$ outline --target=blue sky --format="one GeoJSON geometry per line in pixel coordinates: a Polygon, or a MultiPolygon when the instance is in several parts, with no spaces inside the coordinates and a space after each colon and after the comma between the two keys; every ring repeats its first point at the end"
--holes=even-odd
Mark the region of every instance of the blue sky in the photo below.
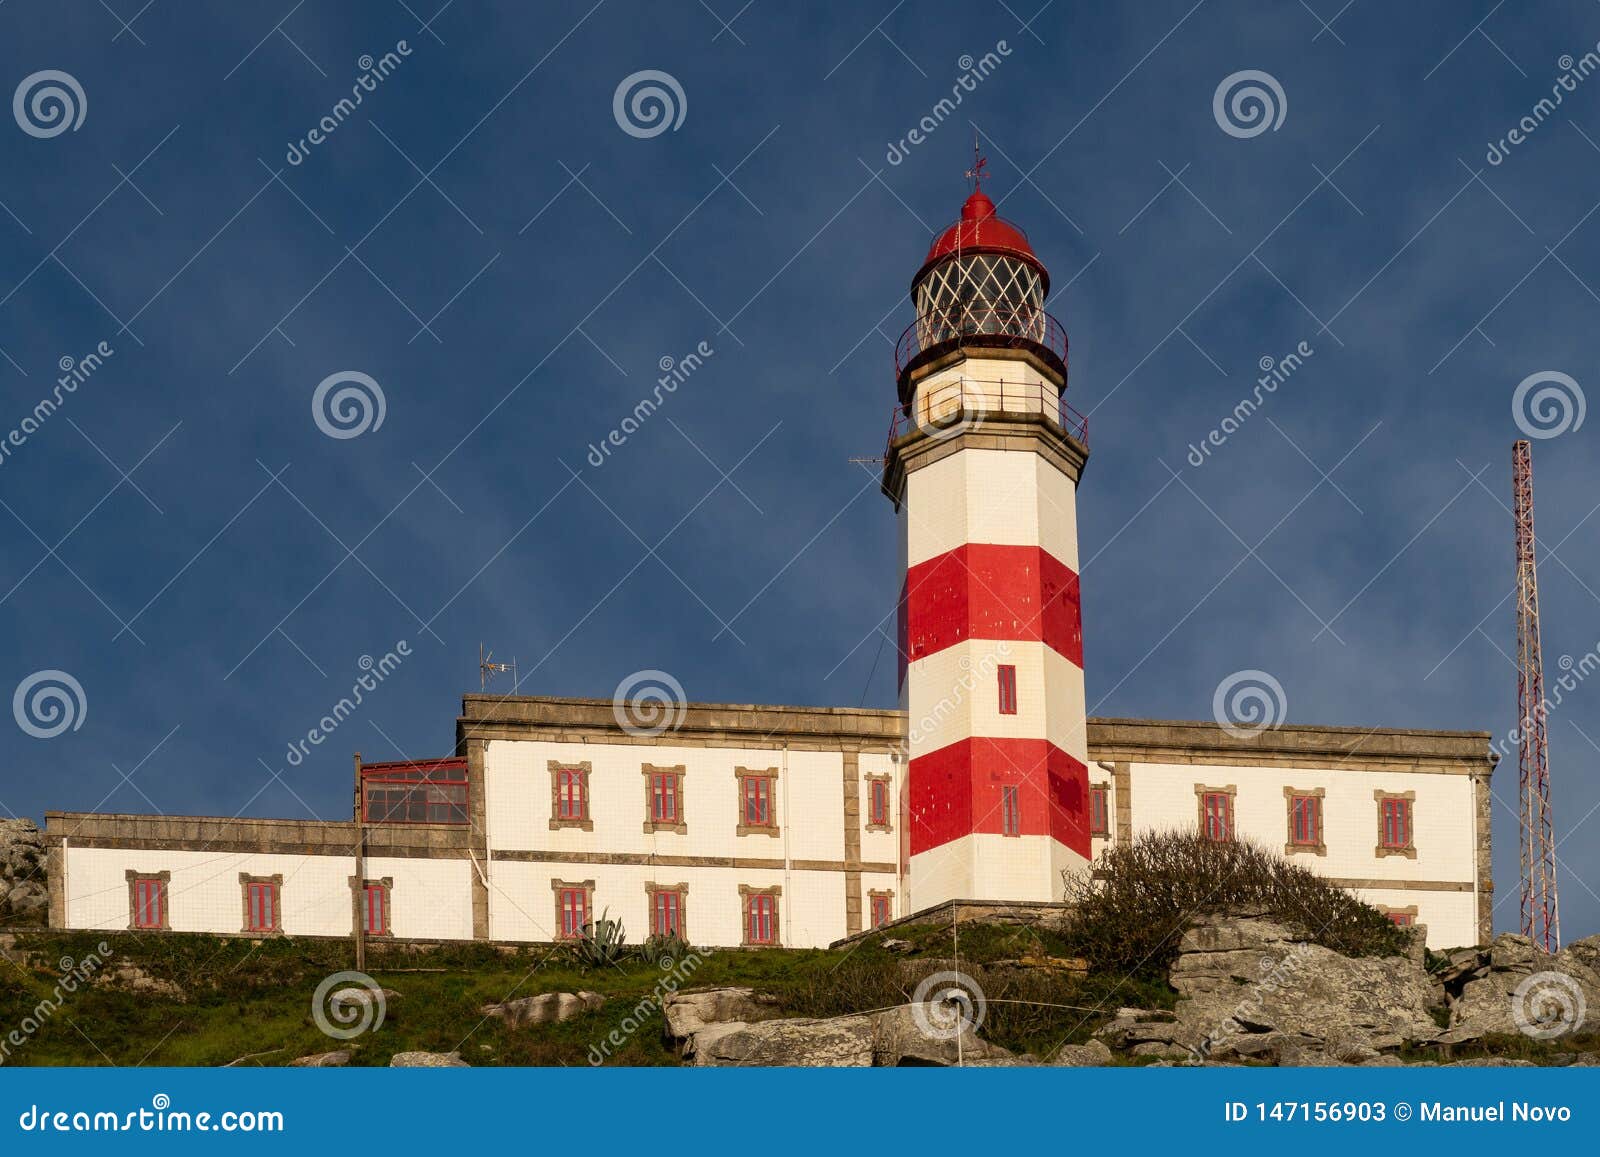
{"type": "MultiPolygon", "coordinates": [[[[1580,79],[1547,116],[1533,108],[1600,38],[1598,4],[1074,3],[656,4],[283,3],[267,7],[11,0],[0,7],[0,76],[9,92],[43,69],[70,74],[86,106],[75,130],[0,125],[0,431],[16,430],[72,360],[106,343],[113,353],[0,463],[0,623],[7,690],[45,669],[69,672],[84,689],[82,725],[50,740],[0,728],[0,810],[39,818],[47,808],[334,817],[347,810],[349,759],[445,753],[483,641],[519,663],[525,693],[607,696],[634,670],[668,670],[694,700],[889,705],[896,699],[892,645],[879,646],[899,586],[895,520],[859,456],[879,454],[893,399],[892,341],[911,319],[905,291],[933,232],[957,214],[975,131],[984,135],[992,196],[1031,233],[1071,340],[1071,400],[1090,417],[1093,453],[1080,496],[1086,667],[1092,713],[1206,719],[1218,682],[1244,668],[1272,673],[1296,722],[1507,730],[1516,724],[1510,459],[1517,383],[1547,370],[1592,387],[1600,285],[1600,78],[1580,79]],[[383,423],[349,439],[324,435],[311,410],[318,383],[345,370],[369,375],[384,395],[383,423]],[[612,111],[618,84],[643,69],[670,73],[682,91],[682,123],[650,137],[625,133],[612,111]],[[1212,109],[1219,83],[1243,69],[1269,73],[1283,91],[1281,124],[1252,136],[1225,133],[1212,109]],[[404,641],[411,653],[331,739],[296,767],[286,753],[376,658],[404,641]],[[660,365],[704,344],[713,354],[598,468],[586,456],[654,388],[660,365]],[[1305,342],[1312,355],[1201,465],[1186,459],[1276,360],[1305,342]],[[288,152],[401,40],[407,52],[336,129],[290,164],[288,152]],[[1001,62],[897,164],[887,154],[989,52],[1001,62]],[[1535,114],[1536,126],[1491,165],[1488,147],[1535,114]]],[[[1600,423],[1535,441],[1546,667],[1600,646],[1600,553],[1591,473],[1600,423]]],[[[1600,686],[1578,685],[1549,724],[1566,936],[1598,931],[1600,686]]],[[[1496,776],[1497,925],[1516,926],[1515,754],[1496,776]]]]}

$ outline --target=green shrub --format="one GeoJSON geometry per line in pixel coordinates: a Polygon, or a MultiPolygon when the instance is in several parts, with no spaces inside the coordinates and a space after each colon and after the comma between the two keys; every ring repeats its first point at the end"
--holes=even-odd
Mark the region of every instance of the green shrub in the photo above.
{"type": "Polygon", "coordinates": [[[1405,951],[1406,935],[1382,914],[1347,891],[1272,852],[1246,842],[1213,842],[1191,832],[1150,833],[1106,850],[1087,873],[1064,873],[1067,902],[1073,906],[1064,931],[1066,941],[1095,967],[1129,974],[1160,975],[1175,957],[1182,934],[1198,915],[1235,911],[1262,915],[1288,926],[1315,943],[1347,955],[1395,955],[1405,951]]]}
{"type": "Polygon", "coordinates": [[[626,933],[621,921],[610,919],[606,908],[598,919],[584,926],[582,933],[573,943],[572,949],[576,962],[586,970],[620,963],[626,953],[626,933]]]}

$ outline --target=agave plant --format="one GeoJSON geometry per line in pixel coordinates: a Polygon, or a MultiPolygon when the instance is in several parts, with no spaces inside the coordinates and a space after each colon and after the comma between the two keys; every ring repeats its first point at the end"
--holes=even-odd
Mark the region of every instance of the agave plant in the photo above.
{"type": "Polygon", "coordinates": [[[593,968],[620,963],[626,951],[626,933],[621,921],[610,919],[606,908],[598,919],[584,926],[582,934],[574,943],[574,950],[579,964],[585,968],[593,968]]]}
{"type": "Polygon", "coordinates": [[[669,969],[687,957],[693,950],[686,940],[673,933],[652,935],[640,946],[640,956],[647,963],[660,968],[669,969]]]}

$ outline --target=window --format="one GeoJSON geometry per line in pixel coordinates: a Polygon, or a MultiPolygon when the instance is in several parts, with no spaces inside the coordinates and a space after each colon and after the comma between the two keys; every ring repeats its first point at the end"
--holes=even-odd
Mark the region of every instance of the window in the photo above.
{"type": "Polygon", "coordinates": [[[254,933],[269,933],[281,931],[279,900],[282,876],[256,877],[241,873],[240,879],[244,909],[243,931],[254,933]]]}
{"type": "Polygon", "coordinates": [[[1380,813],[1379,852],[1384,853],[1409,851],[1413,849],[1412,836],[1412,799],[1407,796],[1386,795],[1379,793],[1378,798],[1380,813]]]}
{"type": "Polygon", "coordinates": [[[1409,910],[1392,910],[1386,913],[1392,923],[1400,927],[1410,927],[1414,925],[1416,920],[1416,912],[1409,910]]]}
{"type": "Polygon", "coordinates": [[[1201,834],[1207,841],[1224,842],[1233,839],[1233,794],[1231,790],[1204,790],[1200,792],[1201,834]]]}
{"type": "Polygon", "coordinates": [[[770,826],[772,822],[771,795],[771,781],[763,777],[747,777],[744,782],[744,823],[748,826],[770,826]]]}
{"type": "Polygon", "coordinates": [[[744,945],[773,945],[778,943],[778,896],[780,889],[752,889],[741,885],[740,891],[743,895],[745,934],[744,945]]]}
{"type": "Polygon", "coordinates": [[[665,766],[643,764],[641,768],[643,774],[645,818],[643,827],[644,833],[669,832],[686,835],[684,785],[685,765],[665,766]]]}
{"type": "Polygon", "coordinates": [[[890,819],[890,799],[891,785],[888,777],[869,777],[869,811],[868,830],[887,831],[891,830],[890,819]]]}
{"type": "Polygon", "coordinates": [[[674,885],[667,888],[647,883],[646,888],[649,907],[650,935],[675,937],[686,940],[684,914],[687,885],[674,885]]]}
{"type": "Polygon", "coordinates": [[[563,768],[558,773],[558,818],[568,820],[580,820],[588,818],[587,811],[587,796],[583,773],[577,768],[563,768]]]}
{"type": "Polygon", "coordinates": [[[587,880],[583,883],[567,883],[562,880],[551,880],[550,887],[555,889],[555,933],[558,939],[578,939],[589,924],[589,910],[594,904],[594,880],[587,880]]]}
{"type": "Polygon", "coordinates": [[[375,936],[390,936],[390,894],[392,882],[386,879],[365,881],[362,891],[362,910],[363,930],[365,934],[375,936]]]}
{"type": "Polygon", "coordinates": [[[657,823],[676,823],[680,814],[676,776],[670,773],[656,773],[652,778],[652,820],[657,823]]]}
{"type": "Polygon", "coordinates": [[[552,760],[548,762],[552,785],[552,805],[549,826],[552,831],[571,827],[592,832],[593,823],[590,811],[589,781],[593,764],[587,761],[567,764],[552,760]]]}
{"type": "Polygon", "coordinates": [[[1090,785],[1090,816],[1092,836],[1105,837],[1110,835],[1108,802],[1109,790],[1105,785],[1090,785]]]}
{"type": "Polygon", "coordinates": [[[464,825],[468,823],[468,778],[465,758],[432,761],[362,764],[361,771],[364,816],[367,823],[402,823],[464,825]]]}
{"type": "Polygon", "coordinates": [[[167,902],[170,872],[144,875],[128,871],[127,876],[130,892],[130,929],[165,929],[169,928],[167,902]]]}
{"type": "Polygon", "coordinates": [[[736,834],[778,836],[778,824],[776,813],[777,768],[755,769],[735,767],[739,790],[739,821],[736,834]]]}
{"type": "Polygon", "coordinates": [[[877,928],[886,925],[892,918],[892,893],[886,892],[874,892],[869,894],[871,928],[877,928]]]}
{"type": "Polygon", "coordinates": [[[1002,834],[1009,836],[1020,836],[1021,830],[1019,787],[1015,785],[1002,785],[1001,792],[1002,834]]]}
{"type": "Polygon", "coordinates": [[[1326,850],[1323,834],[1323,801],[1325,793],[1322,788],[1311,791],[1285,788],[1288,811],[1288,841],[1285,849],[1286,853],[1313,851],[1319,854],[1325,854],[1326,850]]]}
{"type": "Polygon", "coordinates": [[[999,714],[1017,714],[1017,690],[1016,669],[1015,665],[1000,665],[998,668],[999,714]]]}

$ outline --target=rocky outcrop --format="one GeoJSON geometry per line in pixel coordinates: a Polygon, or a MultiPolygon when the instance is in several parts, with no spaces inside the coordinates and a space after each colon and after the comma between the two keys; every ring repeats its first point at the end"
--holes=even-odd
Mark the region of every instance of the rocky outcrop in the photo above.
{"type": "Polygon", "coordinates": [[[97,974],[94,979],[94,984],[177,1002],[187,1001],[187,995],[183,988],[172,980],[153,976],[130,961],[116,961],[107,969],[97,974]]]}
{"type": "Polygon", "coordinates": [[[1016,1064],[1019,1060],[1008,1051],[984,1041],[968,1027],[948,1034],[925,1026],[940,1024],[938,1011],[927,1005],[907,1005],[875,1013],[822,1019],[796,1018],[709,1026],[693,1035],[689,1051],[696,1066],[839,1066],[843,1067],[952,1066],[959,1064],[1016,1064]]]}
{"type": "Polygon", "coordinates": [[[300,1057],[287,1062],[287,1067],[347,1067],[353,1055],[349,1050],[339,1050],[300,1057]]]}
{"type": "Polygon", "coordinates": [[[749,988],[729,987],[669,994],[663,1002],[665,1031],[670,1039],[688,1042],[698,1033],[710,1026],[737,1022],[750,1023],[774,1019],[782,1014],[775,999],[759,995],[749,988]]]}
{"type": "Polygon", "coordinates": [[[1411,1042],[1432,1040],[1440,1030],[1430,1011],[1444,1002],[1444,989],[1408,957],[1347,957],[1304,940],[1289,929],[1261,916],[1204,916],[1184,934],[1169,980],[1183,998],[1171,1015],[1125,1009],[1096,1035],[1137,1055],[1199,1060],[1237,1059],[1280,1064],[1358,1063],[1411,1042]]]}
{"type": "Polygon", "coordinates": [[[19,923],[46,923],[48,916],[48,892],[45,873],[46,849],[43,835],[33,821],[24,819],[0,819],[0,918],[19,923]]]}
{"type": "Polygon", "coordinates": [[[664,1003],[665,1030],[669,1039],[680,1042],[685,1056],[698,1066],[758,1066],[847,1067],[1024,1063],[1006,1050],[982,1040],[970,1027],[948,1028],[945,1011],[933,1005],[907,1005],[872,1013],[828,1018],[782,1018],[776,1001],[746,988],[727,988],[672,994],[664,1003]]]}
{"type": "Polygon", "coordinates": [[[1600,935],[1577,941],[1553,955],[1542,952],[1530,938],[1506,932],[1485,948],[1464,949],[1451,953],[1439,978],[1451,996],[1449,1029],[1443,1039],[1450,1043],[1461,1043],[1492,1034],[1515,1034],[1530,1026],[1536,1034],[1583,1031],[1580,1015],[1591,1030],[1600,1023],[1600,935]]]}
{"type": "Polygon", "coordinates": [[[481,1009],[483,1015],[501,1020],[513,1028],[564,1021],[601,1007],[606,999],[597,993],[581,991],[575,994],[563,992],[547,993],[485,1006],[481,1009]]]}
{"type": "Polygon", "coordinates": [[[394,1054],[388,1067],[472,1067],[462,1060],[458,1052],[438,1053],[419,1051],[408,1051],[394,1054]]]}

